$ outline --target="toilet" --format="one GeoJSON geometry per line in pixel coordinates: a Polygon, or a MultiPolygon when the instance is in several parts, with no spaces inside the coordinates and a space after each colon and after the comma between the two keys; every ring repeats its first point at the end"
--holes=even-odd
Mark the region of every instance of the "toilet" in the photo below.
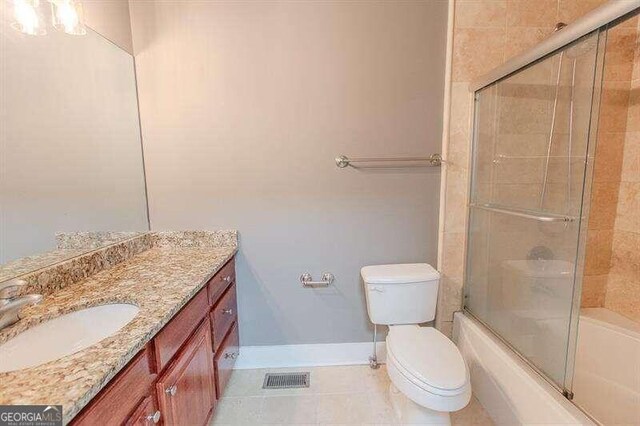
{"type": "Polygon", "coordinates": [[[389,389],[391,402],[398,417],[404,424],[450,424],[450,412],[462,409],[470,402],[471,388],[468,368],[458,349],[452,341],[433,327],[422,327],[417,324],[434,320],[435,316],[440,275],[432,266],[424,263],[414,264],[375,265],[363,267],[361,273],[364,283],[368,314],[371,322],[377,325],[389,325],[389,330],[386,341],[387,357],[387,369],[391,384],[389,389]]]}

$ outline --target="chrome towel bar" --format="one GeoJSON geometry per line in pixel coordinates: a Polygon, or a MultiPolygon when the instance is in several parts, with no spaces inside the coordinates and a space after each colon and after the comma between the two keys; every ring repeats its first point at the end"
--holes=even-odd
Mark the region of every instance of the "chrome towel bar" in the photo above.
{"type": "Polygon", "coordinates": [[[571,216],[565,216],[556,214],[532,211],[521,209],[508,208],[489,204],[482,204],[470,203],[470,207],[503,214],[515,216],[523,218],[531,219],[542,222],[572,222],[576,220],[576,218],[571,216]]]}
{"type": "Polygon", "coordinates": [[[344,155],[337,156],[335,160],[337,167],[342,168],[353,165],[355,163],[387,162],[427,162],[427,166],[436,167],[440,166],[443,162],[441,155],[436,153],[426,157],[414,157],[392,158],[351,158],[344,155]]]}

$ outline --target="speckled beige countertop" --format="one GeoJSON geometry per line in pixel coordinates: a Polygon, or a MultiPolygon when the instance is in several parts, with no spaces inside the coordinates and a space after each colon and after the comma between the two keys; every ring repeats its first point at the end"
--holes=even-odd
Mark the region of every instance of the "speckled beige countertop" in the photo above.
{"type": "Polygon", "coordinates": [[[93,346],[69,356],[35,367],[14,372],[0,374],[0,404],[30,404],[63,405],[65,423],[69,422],[134,356],[207,282],[237,251],[235,244],[227,247],[177,247],[155,246],[123,262],[55,292],[45,298],[41,304],[25,309],[21,322],[0,332],[0,343],[32,326],[62,314],[88,307],[107,303],[120,302],[131,303],[139,306],[140,311],[132,321],[116,333],[93,346]]]}

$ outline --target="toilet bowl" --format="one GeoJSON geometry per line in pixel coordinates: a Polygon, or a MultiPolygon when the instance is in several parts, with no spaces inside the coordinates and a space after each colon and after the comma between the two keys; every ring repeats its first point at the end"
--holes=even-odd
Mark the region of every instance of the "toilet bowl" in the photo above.
{"type": "Polygon", "coordinates": [[[463,408],[470,402],[471,390],[468,368],[454,343],[433,327],[423,327],[416,325],[434,320],[440,274],[428,264],[398,264],[393,265],[375,265],[362,268],[361,273],[365,286],[368,315],[372,323],[390,326],[387,338],[387,370],[391,381],[390,398],[399,419],[405,424],[450,424],[449,413],[463,408]]]}
{"type": "Polygon", "coordinates": [[[450,412],[460,410],[468,404],[471,396],[471,389],[468,370],[464,361],[456,346],[445,336],[434,328],[414,325],[391,326],[387,338],[387,370],[391,381],[390,396],[396,414],[403,423],[412,424],[437,424],[446,425],[450,424],[450,412]]]}

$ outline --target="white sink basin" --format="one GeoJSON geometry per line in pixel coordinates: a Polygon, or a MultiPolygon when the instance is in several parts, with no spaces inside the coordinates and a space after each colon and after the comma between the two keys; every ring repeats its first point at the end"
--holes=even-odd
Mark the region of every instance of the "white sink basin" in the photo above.
{"type": "Polygon", "coordinates": [[[75,311],[55,318],[31,328],[0,345],[0,373],[13,371],[40,365],[72,354],[95,344],[115,333],[127,324],[137,315],[139,308],[131,304],[107,304],[75,311]]]}

